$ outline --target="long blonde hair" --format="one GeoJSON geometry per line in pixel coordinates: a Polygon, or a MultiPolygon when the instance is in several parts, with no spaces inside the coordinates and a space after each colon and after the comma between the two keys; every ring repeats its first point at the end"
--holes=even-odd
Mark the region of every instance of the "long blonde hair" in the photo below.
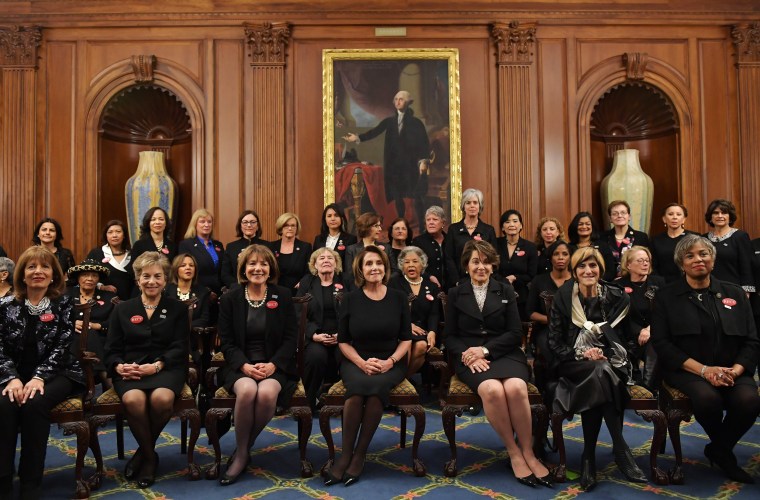
{"type": "MultiPolygon", "coordinates": [[[[214,216],[205,208],[198,208],[193,214],[190,221],[187,229],[184,236],[185,239],[191,238],[195,238],[197,235],[196,227],[199,218],[204,217],[210,217],[214,221],[214,216]]],[[[210,237],[212,240],[213,236],[213,227],[210,237]]]]}

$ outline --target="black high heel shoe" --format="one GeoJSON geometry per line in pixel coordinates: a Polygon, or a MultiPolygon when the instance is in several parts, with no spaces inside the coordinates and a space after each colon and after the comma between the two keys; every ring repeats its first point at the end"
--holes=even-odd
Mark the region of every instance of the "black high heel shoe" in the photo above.
{"type": "Polygon", "coordinates": [[[245,465],[236,475],[231,475],[226,472],[220,477],[219,482],[221,486],[228,486],[235,483],[241,474],[246,471],[250,462],[250,455],[249,455],[245,465]]]}
{"type": "Polygon", "coordinates": [[[348,487],[358,482],[360,475],[350,475],[352,474],[345,473],[342,479],[344,486],[348,487]]]}
{"type": "Polygon", "coordinates": [[[733,481],[749,484],[755,484],[754,478],[737,464],[735,457],[730,451],[722,452],[710,443],[705,446],[704,453],[710,463],[711,467],[715,464],[723,471],[727,478],[733,481]]]}
{"type": "Polygon", "coordinates": [[[327,473],[326,471],[327,477],[324,481],[324,485],[327,486],[331,486],[340,483],[342,483],[345,477],[345,475],[341,478],[339,478],[335,477],[328,469],[327,473]]]}
{"type": "Polygon", "coordinates": [[[143,489],[147,488],[151,486],[155,483],[155,473],[158,468],[159,458],[158,454],[154,451],[155,459],[153,464],[152,471],[150,468],[146,471],[142,470],[147,468],[145,463],[142,467],[137,482],[138,487],[143,489]]]}
{"type": "Polygon", "coordinates": [[[124,475],[127,480],[134,480],[137,476],[142,466],[142,452],[139,447],[128,461],[125,466],[124,475]]]}
{"type": "Polygon", "coordinates": [[[597,483],[596,475],[595,464],[592,460],[584,458],[582,462],[582,468],[580,482],[580,486],[583,491],[590,491],[596,487],[597,483]]]}
{"type": "Polygon", "coordinates": [[[637,465],[629,448],[626,446],[624,450],[618,450],[614,452],[615,461],[620,471],[629,481],[634,482],[644,483],[648,482],[647,478],[641,469],[637,465]]]}
{"type": "Polygon", "coordinates": [[[549,488],[553,488],[553,477],[551,471],[546,475],[542,477],[535,476],[535,482],[540,485],[549,488]]]}
{"type": "Polygon", "coordinates": [[[518,477],[516,478],[518,482],[524,485],[535,488],[537,485],[537,480],[536,476],[532,473],[528,476],[522,478],[518,477]]]}

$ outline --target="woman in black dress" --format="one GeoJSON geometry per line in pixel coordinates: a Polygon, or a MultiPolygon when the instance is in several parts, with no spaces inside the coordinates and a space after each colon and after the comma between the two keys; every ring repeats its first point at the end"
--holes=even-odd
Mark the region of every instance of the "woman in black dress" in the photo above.
{"type": "Polygon", "coordinates": [[[281,238],[270,243],[269,246],[278,262],[280,276],[278,284],[291,290],[291,294],[295,294],[299,281],[309,272],[308,263],[312,250],[311,244],[296,238],[301,229],[300,220],[296,214],[287,212],[278,217],[276,223],[276,232],[281,238]]]}
{"type": "Polygon", "coordinates": [[[176,256],[177,250],[176,244],[171,240],[172,228],[172,222],[165,210],[156,206],[147,210],[143,217],[140,227],[140,238],[132,245],[131,256],[131,260],[133,264],[139,256],[148,251],[157,251],[161,253],[170,261],[176,256]]]}
{"type": "Polygon", "coordinates": [[[132,297],[132,292],[134,284],[134,276],[131,261],[130,246],[127,237],[127,226],[121,220],[110,220],[105,225],[102,236],[103,246],[92,249],[88,254],[86,259],[99,263],[108,268],[109,272],[99,284],[99,290],[118,295],[121,300],[126,300],[132,297]]]}
{"type": "Polygon", "coordinates": [[[12,497],[14,465],[18,436],[20,432],[21,457],[17,471],[20,481],[21,499],[36,499],[41,497],[45,457],[50,429],[50,412],[58,404],[74,393],[82,391],[85,378],[79,362],[69,350],[74,329],[72,323],[73,303],[68,296],[62,296],[65,284],[64,275],[55,256],[43,247],[30,247],[22,253],[18,260],[14,276],[15,297],[0,300],[0,384],[2,388],[0,400],[0,494],[12,497]]]}
{"type": "Polygon", "coordinates": [[[220,241],[213,239],[214,219],[213,215],[205,208],[201,208],[194,211],[185,234],[185,238],[178,246],[178,253],[189,253],[195,258],[197,265],[196,271],[199,283],[219,295],[222,287],[221,274],[221,267],[224,248],[220,241]]]}
{"type": "Polygon", "coordinates": [[[760,399],[753,376],[756,370],[760,346],[750,306],[745,293],[738,285],[720,280],[712,274],[717,252],[711,241],[697,235],[687,235],[676,245],[675,260],[684,273],[684,278],[657,292],[652,322],[652,341],[657,352],[665,381],[686,394],[690,399],[696,419],[710,439],[703,452],[711,464],[716,463],[731,480],[746,483],[755,483],[754,478],[738,465],[733,449],[742,436],[753,426],[760,412],[760,399]]]}
{"type": "Polygon", "coordinates": [[[322,213],[320,233],[315,238],[313,244],[313,250],[324,247],[330,248],[338,253],[343,264],[345,260],[346,249],[357,242],[356,236],[347,232],[347,221],[342,209],[337,203],[331,203],[326,206],[322,213]]]}
{"type": "Polygon", "coordinates": [[[463,192],[460,207],[463,214],[463,219],[450,225],[446,239],[445,254],[447,269],[447,287],[454,287],[459,280],[465,277],[464,271],[460,266],[461,257],[465,244],[471,240],[483,240],[488,242],[496,248],[496,234],[494,228],[480,219],[480,215],[484,208],[484,196],[480,190],[469,188],[463,192]]]}
{"type": "Polygon", "coordinates": [[[687,234],[697,234],[685,229],[685,222],[688,216],[688,211],[686,207],[678,203],[670,203],[663,209],[662,216],[663,223],[666,230],[656,235],[651,239],[649,247],[652,255],[652,268],[654,273],[662,277],[668,283],[679,280],[683,274],[674,262],[674,253],[677,243],[687,234]]]}
{"type": "Polygon", "coordinates": [[[517,302],[520,318],[524,321],[528,320],[525,307],[528,297],[528,285],[535,276],[537,268],[537,250],[534,244],[520,236],[523,226],[521,213],[513,208],[504,212],[500,218],[500,225],[503,236],[498,238],[496,248],[499,258],[498,274],[511,284],[517,294],[517,302]]]}
{"type": "Polygon", "coordinates": [[[398,262],[400,253],[402,249],[412,244],[413,236],[413,232],[409,223],[405,218],[395,218],[388,227],[388,239],[390,246],[391,255],[390,256],[391,262],[398,262]]]}
{"type": "Polygon", "coordinates": [[[622,277],[616,280],[616,284],[622,286],[630,298],[628,350],[633,364],[633,378],[636,384],[642,384],[654,392],[659,384],[654,378],[657,356],[650,341],[651,311],[654,298],[658,290],[665,286],[665,282],[662,277],[651,274],[651,253],[646,247],[635,245],[623,254],[621,260],[621,267],[622,277]],[[643,371],[638,365],[643,361],[643,371]]]}
{"type": "Polygon", "coordinates": [[[274,415],[278,399],[284,404],[294,391],[298,380],[295,356],[297,345],[297,332],[296,315],[289,288],[277,286],[278,264],[272,252],[264,245],[251,245],[240,254],[237,274],[240,286],[223,295],[221,300],[218,327],[225,364],[219,375],[226,389],[236,395],[234,413],[236,450],[226,471],[219,479],[222,486],[232,485],[246,468],[250,460],[249,451],[258,436],[274,415]]]}
{"type": "Polygon", "coordinates": [[[346,388],[346,396],[343,412],[343,452],[330,469],[325,483],[326,487],[342,481],[347,487],[357,482],[363,469],[368,447],[380,422],[391,389],[402,381],[407,370],[406,357],[411,341],[411,321],[409,307],[405,293],[386,287],[390,274],[390,263],[385,252],[371,244],[361,251],[354,262],[354,277],[358,288],[344,297],[339,320],[338,342],[344,359],[341,365],[341,375],[346,388]]]}
{"type": "Polygon", "coordinates": [[[344,289],[341,279],[342,263],[338,252],[322,246],[313,252],[309,261],[310,274],[304,276],[298,287],[297,296],[311,294],[312,298],[308,303],[305,337],[303,382],[309,403],[315,412],[322,385],[326,378],[336,380],[340,358],[337,335],[338,329],[338,296],[344,289]]]}
{"type": "Polygon", "coordinates": [[[535,457],[532,448],[531,413],[528,398],[527,382],[530,378],[530,371],[525,354],[522,350],[522,327],[513,288],[507,284],[490,278],[499,263],[498,255],[490,243],[472,240],[465,245],[460,264],[470,278],[449,292],[446,320],[446,346],[451,351],[457,376],[480,396],[486,416],[507,449],[515,476],[519,482],[531,486],[542,485],[552,487],[551,472],[535,457]]]}
{"type": "Polygon", "coordinates": [[[575,215],[568,227],[568,236],[572,255],[577,249],[590,247],[594,248],[600,252],[605,264],[602,278],[606,281],[612,281],[616,276],[616,262],[609,247],[604,241],[600,240],[600,233],[597,226],[589,212],[582,211],[575,215]]]}
{"type": "Polygon", "coordinates": [[[749,235],[744,231],[733,227],[737,219],[737,214],[735,206],[731,201],[723,199],[716,199],[710,203],[705,213],[705,220],[712,229],[704,235],[712,242],[716,249],[713,275],[720,280],[736,284],[742,287],[748,296],[756,291],[752,266],[753,251],[749,235]]]}
{"type": "Polygon", "coordinates": [[[426,354],[436,343],[441,308],[438,296],[440,288],[424,275],[428,263],[427,256],[423,250],[415,246],[408,246],[399,252],[398,265],[402,274],[392,277],[388,284],[389,287],[399,289],[408,296],[413,295],[414,299],[411,304],[412,342],[410,350],[407,377],[410,377],[420,369],[424,363],[426,354]]]}
{"type": "Polygon", "coordinates": [[[629,297],[619,286],[599,280],[605,269],[605,262],[600,252],[591,246],[577,250],[571,257],[571,271],[574,279],[561,286],[555,295],[550,313],[549,347],[559,379],[555,393],[554,411],[560,413],[580,413],[584,443],[580,485],[583,490],[588,491],[596,486],[595,452],[601,424],[605,421],[613,442],[613,451],[618,468],[630,481],[647,482],[646,478],[636,463],[624,438],[622,429],[623,415],[627,394],[626,384],[631,375],[631,364],[625,347],[628,325],[626,319],[629,307],[629,297]]]}
{"type": "Polygon", "coordinates": [[[209,289],[199,284],[197,278],[197,265],[193,256],[187,253],[183,253],[176,256],[172,262],[170,273],[170,283],[166,286],[165,294],[169,297],[182,301],[184,301],[196,298],[197,300],[193,305],[193,312],[191,328],[205,327],[209,326],[210,320],[210,309],[209,305],[210,295],[209,289]]]}
{"type": "Polygon", "coordinates": [[[221,279],[225,287],[230,288],[238,283],[237,278],[237,267],[239,254],[247,247],[253,244],[259,244],[268,245],[265,240],[261,239],[262,229],[259,215],[253,210],[244,210],[239,217],[235,228],[238,239],[227,244],[222,259],[221,279]]]}
{"type": "Polygon", "coordinates": [[[144,252],[133,264],[140,295],[117,305],[111,315],[105,349],[105,365],[112,377],[114,388],[121,399],[130,429],[139,447],[125,466],[125,478],[136,479],[139,488],[147,488],[154,483],[159,459],[154,447],[163,429],[171,417],[175,400],[180,394],[186,379],[188,356],[188,336],[190,328],[187,308],[183,303],[163,295],[170,269],[169,261],[160,252],[144,252]]]}
{"type": "Polygon", "coordinates": [[[69,249],[63,247],[61,243],[64,238],[61,226],[58,221],[50,217],[46,217],[39,221],[34,230],[34,235],[31,241],[36,245],[41,246],[52,252],[56,257],[65,275],[69,268],[75,265],[73,254],[69,249]]]}
{"type": "Polygon", "coordinates": [[[546,250],[557,241],[566,241],[563,225],[556,217],[543,217],[537,226],[534,242],[536,244],[538,257],[537,262],[537,274],[549,273],[552,269],[551,260],[551,255],[546,250]]]}
{"type": "MultiPolygon", "coordinates": [[[[110,272],[109,268],[95,260],[85,260],[80,264],[69,269],[69,280],[77,284],[67,289],[67,294],[71,297],[74,304],[84,304],[93,302],[90,314],[89,330],[87,338],[87,350],[96,353],[98,360],[105,360],[104,348],[108,327],[109,318],[114,307],[112,300],[116,295],[108,291],[96,288],[97,284],[105,282],[108,278],[110,272]]],[[[92,367],[98,380],[102,385],[104,390],[109,389],[112,385],[105,366],[101,361],[92,367]]],[[[72,317],[76,333],[81,334],[83,312],[75,312],[72,317]]]]}

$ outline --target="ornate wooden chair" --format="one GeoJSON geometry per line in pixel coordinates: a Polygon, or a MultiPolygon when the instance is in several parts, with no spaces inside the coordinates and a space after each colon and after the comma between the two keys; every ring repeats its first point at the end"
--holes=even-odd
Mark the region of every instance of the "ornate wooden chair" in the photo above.
{"type": "MultiPolygon", "coordinates": [[[[669,485],[668,475],[657,467],[657,454],[664,444],[667,431],[667,425],[664,412],[660,410],[657,399],[651,391],[642,385],[627,386],[630,398],[626,408],[632,410],[646,421],[653,424],[653,436],[650,451],[650,473],[652,482],[659,485],[669,485]]],[[[572,419],[574,414],[553,412],[550,418],[554,445],[559,453],[559,464],[554,470],[554,480],[561,483],[566,481],[566,453],[562,429],[563,421],[572,419]]],[[[553,300],[553,295],[542,295],[547,311],[551,311],[553,300]]]]}
{"type": "MultiPolygon", "coordinates": [[[[306,326],[307,309],[308,301],[312,299],[310,293],[300,297],[293,297],[293,302],[301,307],[298,328],[297,366],[299,377],[298,384],[287,409],[298,423],[298,436],[301,467],[301,477],[307,478],[313,476],[312,464],[306,459],[306,447],[312,428],[312,414],[302,381],[303,374],[304,338],[306,326]]],[[[215,380],[218,369],[225,365],[223,352],[216,351],[211,358],[211,366],[206,375],[206,386],[213,395],[205,420],[206,430],[215,454],[215,461],[207,470],[205,475],[206,479],[215,479],[219,477],[221,462],[220,435],[218,431],[218,423],[232,414],[236,399],[234,394],[229,392],[223,387],[217,387],[215,380]]],[[[211,345],[217,345],[215,340],[211,345]]]]}
{"type": "Polygon", "coordinates": [[[97,360],[94,353],[87,351],[87,336],[89,332],[90,315],[93,302],[86,304],[79,304],[75,306],[77,311],[82,312],[82,320],[83,324],[81,332],[73,347],[79,359],[85,374],[86,388],[84,394],[74,395],[58,404],[51,410],[50,417],[51,423],[56,424],[62,429],[64,435],[77,434],[77,451],[75,467],[75,498],[88,498],[90,491],[89,485],[82,477],[85,456],[90,445],[90,430],[86,418],[85,411],[94,393],[94,379],[92,367],[97,360]]]}
{"type": "MultiPolygon", "coordinates": [[[[99,444],[97,429],[112,420],[116,420],[117,450],[119,460],[124,458],[124,444],[123,429],[124,409],[120,399],[114,388],[110,388],[99,396],[92,404],[89,413],[88,420],[91,436],[90,445],[96,461],[96,472],[89,480],[90,489],[96,490],[100,487],[104,473],[102,454],[99,444]]],[[[187,371],[187,381],[183,387],[180,396],[174,401],[173,417],[179,418],[184,422],[189,422],[190,430],[190,436],[189,441],[186,445],[184,428],[181,445],[181,453],[187,453],[188,465],[188,479],[192,481],[201,479],[200,469],[194,462],[194,448],[200,433],[200,414],[196,404],[194,392],[190,384],[197,386],[197,367],[195,373],[189,363],[187,371]]],[[[192,320],[193,304],[198,299],[194,298],[183,302],[188,308],[188,315],[192,320]]],[[[188,335],[188,344],[192,336],[188,335]]],[[[113,301],[118,304],[118,297],[113,301]]]]}

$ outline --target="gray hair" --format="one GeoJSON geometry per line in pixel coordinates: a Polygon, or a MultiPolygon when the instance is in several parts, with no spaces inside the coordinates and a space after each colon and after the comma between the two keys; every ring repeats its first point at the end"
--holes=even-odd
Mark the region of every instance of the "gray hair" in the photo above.
{"type": "Polygon", "coordinates": [[[462,197],[460,204],[460,208],[462,212],[464,212],[465,204],[470,198],[474,197],[478,200],[479,206],[479,214],[483,212],[484,206],[484,197],[482,191],[474,188],[468,188],[463,192],[462,197]]]}
{"type": "Polygon", "coordinates": [[[7,271],[12,281],[12,277],[15,269],[15,265],[14,261],[7,257],[0,257],[0,272],[7,271]]]}
{"type": "Polygon", "coordinates": [[[686,254],[696,245],[700,245],[705,248],[713,259],[716,257],[716,249],[712,242],[707,238],[697,234],[686,234],[676,245],[674,253],[674,261],[679,269],[683,270],[683,261],[686,254]]]}
{"type": "Polygon", "coordinates": [[[439,206],[433,205],[426,210],[425,214],[425,218],[431,215],[437,217],[443,221],[446,221],[446,217],[445,212],[443,208],[439,206]]]}
{"type": "Polygon", "coordinates": [[[403,269],[403,263],[406,257],[410,253],[416,253],[420,259],[422,266],[421,272],[424,272],[427,267],[428,263],[428,258],[424,251],[420,248],[416,246],[406,246],[400,251],[398,259],[398,268],[399,270],[403,269]]]}

